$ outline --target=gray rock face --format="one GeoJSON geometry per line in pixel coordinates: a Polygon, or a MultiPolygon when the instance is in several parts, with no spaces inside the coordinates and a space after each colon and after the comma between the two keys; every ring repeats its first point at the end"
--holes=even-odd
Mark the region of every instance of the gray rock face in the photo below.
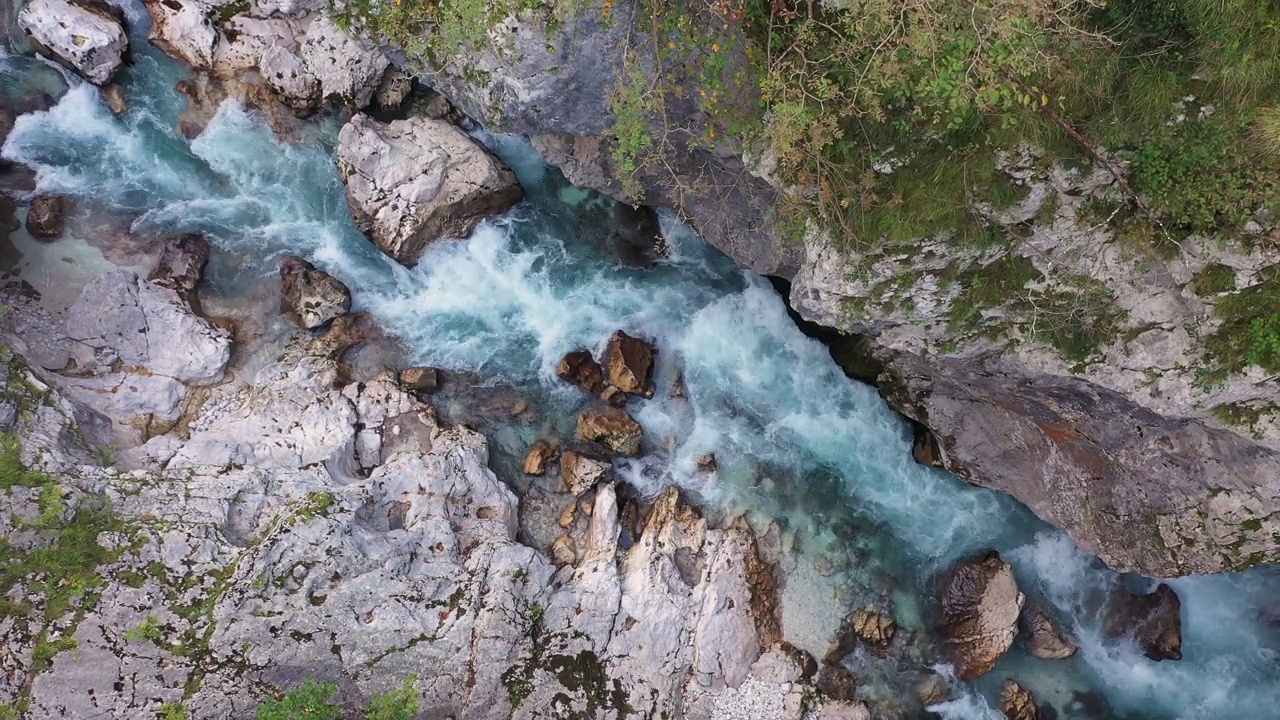
{"type": "Polygon", "coordinates": [[[347,197],[358,224],[384,252],[405,264],[413,264],[429,242],[441,237],[466,237],[482,219],[509,209],[523,194],[512,172],[462,131],[445,121],[416,117],[384,124],[364,115],[357,115],[341,129],[337,154],[339,170],[347,189],[347,197]]]}
{"type": "Polygon", "coordinates": [[[91,0],[33,0],[19,15],[18,24],[40,52],[66,65],[89,81],[102,86],[112,79],[123,63],[128,49],[128,39],[124,29],[122,12],[104,3],[91,0]]]}
{"type": "Polygon", "coordinates": [[[944,360],[926,362],[906,353],[891,358],[881,379],[882,392],[895,408],[930,428],[939,441],[943,466],[971,482],[1013,495],[1047,521],[1066,530],[1075,541],[1119,572],[1135,571],[1151,577],[1218,572],[1280,561],[1280,454],[1227,431],[1209,428],[1195,421],[1160,416],[1117,394],[1081,380],[1061,377],[1026,378],[1002,374],[996,360],[984,364],[944,360]]]}
{"type": "Polygon", "coordinates": [[[960,680],[972,680],[990,671],[998,660],[1012,645],[1017,632],[1018,619],[1025,598],[1018,589],[1010,565],[1001,560],[994,552],[985,557],[959,562],[950,569],[944,579],[944,587],[938,610],[938,625],[946,651],[960,680]]]}

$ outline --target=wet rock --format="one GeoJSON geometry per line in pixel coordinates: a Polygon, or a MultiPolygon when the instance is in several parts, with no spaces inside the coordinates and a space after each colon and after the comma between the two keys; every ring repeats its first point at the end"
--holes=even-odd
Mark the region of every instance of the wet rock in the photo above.
{"type": "Polygon", "coordinates": [[[173,290],[183,295],[189,295],[195,291],[202,277],[203,270],[208,260],[210,251],[209,245],[201,234],[193,233],[166,240],[162,244],[156,264],[147,279],[153,284],[173,290]]]}
{"type": "Polygon", "coordinates": [[[945,650],[960,679],[965,681],[974,679],[990,671],[1000,657],[1011,647],[1017,632],[1017,623],[1024,600],[1023,593],[1019,592],[1010,566],[992,552],[982,557],[959,562],[949,570],[944,580],[944,589],[939,610],[938,623],[945,650]]]}
{"type": "Polygon", "coordinates": [[[34,238],[45,240],[51,240],[61,237],[64,227],[64,219],[66,211],[66,200],[60,196],[41,195],[34,198],[26,219],[27,232],[34,238]]]}
{"type": "Polygon", "coordinates": [[[653,349],[648,343],[630,336],[620,330],[610,337],[604,356],[604,364],[609,384],[626,393],[647,398],[653,398],[654,388],[651,379],[653,368],[653,349]]]}
{"type": "Polygon", "coordinates": [[[839,663],[827,663],[819,670],[816,680],[816,687],[822,694],[831,699],[839,701],[851,701],[855,698],[857,687],[857,681],[853,673],[839,663]]]}
{"type": "Polygon", "coordinates": [[[1019,630],[1025,639],[1028,652],[1033,656],[1044,659],[1064,659],[1073,655],[1078,649],[1077,645],[1058,631],[1048,613],[1036,603],[1028,602],[1024,606],[1019,619],[1019,630]]]}
{"type": "Polygon", "coordinates": [[[999,711],[1009,720],[1039,720],[1040,716],[1033,695],[1014,680],[1006,680],[1002,688],[999,711]]]}
{"type": "Polygon", "coordinates": [[[594,394],[600,393],[605,389],[602,369],[588,350],[578,350],[566,354],[561,360],[557,369],[557,376],[561,379],[580,388],[589,393],[594,394]]]}
{"type": "Polygon", "coordinates": [[[551,549],[551,555],[554,563],[558,566],[574,565],[577,560],[577,550],[575,541],[570,535],[562,535],[553,542],[551,549]]]}
{"type": "Polygon", "coordinates": [[[103,85],[111,80],[123,64],[128,48],[128,39],[125,31],[123,14],[118,8],[95,0],[34,0],[19,14],[18,23],[37,50],[70,68],[93,84],[103,85]]]}
{"type": "Polygon", "coordinates": [[[1181,659],[1181,634],[1180,599],[1171,587],[1162,583],[1153,592],[1146,595],[1134,595],[1120,588],[1115,591],[1108,600],[1104,630],[1110,638],[1128,638],[1134,641],[1147,657],[1156,661],[1181,659]]]}
{"type": "Polygon", "coordinates": [[[435,368],[423,367],[413,367],[402,370],[399,375],[399,381],[402,387],[418,395],[429,395],[435,393],[440,387],[439,373],[435,368]]]}
{"type": "Polygon", "coordinates": [[[568,490],[576,496],[582,496],[604,478],[611,468],[609,464],[585,456],[579,453],[571,451],[565,451],[562,455],[560,461],[563,480],[568,490]]]}
{"type": "Polygon", "coordinates": [[[711,474],[717,472],[718,468],[718,462],[714,452],[707,452],[697,458],[696,465],[698,472],[705,474],[711,474]]]}
{"type": "Polygon", "coordinates": [[[896,628],[896,623],[891,616],[864,609],[859,609],[853,614],[852,621],[853,630],[860,639],[869,644],[879,646],[887,645],[893,638],[896,628]]]}
{"type": "Polygon", "coordinates": [[[951,691],[945,679],[935,673],[929,673],[916,684],[915,693],[917,698],[921,704],[926,707],[944,702],[951,698],[951,691]]]}
{"type": "Polygon", "coordinates": [[[523,466],[523,472],[528,475],[537,476],[544,475],[549,464],[559,456],[559,448],[553,443],[544,439],[540,439],[533,444],[526,456],[523,466]]]}
{"type": "Polygon", "coordinates": [[[305,329],[317,328],[350,311],[351,305],[350,292],[342,282],[300,258],[288,257],[281,262],[280,271],[283,293],[283,310],[294,323],[305,329]]]}
{"type": "Polygon", "coordinates": [[[614,386],[608,384],[599,396],[605,403],[613,407],[624,407],[626,403],[626,394],[614,386]]]}
{"type": "Polygon", "coordinates": [[[623,410],[611,407],[585,409],[579,414],[577,424],[577,436],[581,441],[599,444],[614,454],[625,457],[631,457],[639,454],[643,429],[631,416],[623,410]]]}
{"type": "MultiPolygon", "coordinates": [[[[128,111],[128,105],[123,86],[117,82],[112,82],[102,88],[102,96],[109,109],[117,116],[122,116],[128,111]]],[[[0,145],[4,141],[0,138],[0,145]]]]}
{"type": "Polygon", "coordinates": [[[199,0],[145,0],[145,4],[152,21],[152,28],[149,38],[150,42],[168,55],[177,59],[196,69],[207,69],[213,66],[216,46],[219,38],[211,17],[211,6],[199,0]]]}
{"type": "Polygon", "coordinates": [[[345,125],[339,136],[337,158],[340,174],[346,185],[348,201],[360,228],[388,255],[407,265],[414,264],[428,243],[442,237],[466,237],[481,220],[509,209],[524,195],[512,172],[484,148],[452,124],[418,116],[383,124],[361,113],[345,125]]]}

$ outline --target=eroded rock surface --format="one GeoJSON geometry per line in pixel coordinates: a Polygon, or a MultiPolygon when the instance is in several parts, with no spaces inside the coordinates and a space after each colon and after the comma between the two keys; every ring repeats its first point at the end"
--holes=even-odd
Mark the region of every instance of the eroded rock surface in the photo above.
{"type": "Polygon", "coordinates": [[[34,0],[19,13],[18,24],[39,51],[64,64],[92,83],[102,86],[110,81],[120,69],[128,51],[128,39],[125,31],[123,13],[112,5],[96,0],[34,0]]]}
{"type": "Polygon", "coordinates": [[[351,310],[351,295],[349,289],[342,282],[303,259],[289,256],[281,262],[280,268],[283,296],[283,307],[287,315],[302,328],[313,329],[321,327],[351,310]]]}
{"type": "Polygon", "coordinates": [[[413,264],[428,244],[441,237],[466,237],[482,219],[503,212],[520,200],[523,194],[512,172],[474,140],[448,122],[422,117],[414,117],[385,124],[364,115],[356,115],[340,132],[337,155],[340,174],[346,184],[348,200],[358,224],[384,252],[405,264],[413,264]]]}

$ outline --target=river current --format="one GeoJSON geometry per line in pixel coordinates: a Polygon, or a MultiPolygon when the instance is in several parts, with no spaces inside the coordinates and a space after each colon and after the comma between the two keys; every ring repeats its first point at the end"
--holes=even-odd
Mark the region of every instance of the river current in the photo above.
{"type": "MultiPolygon", "coordinates": [[[[892,610],[902,627],[923,632],[933,577],[958,557],[992,547],[1015,566],[1021,590],[1046,606],[1082,649],[1066,661],[1037,660],[1016,646],[991,673],[933,712],[952,720],[1002,718],[992,707],[1003,678],[1014,677],[1061,718],[1181,720],[1280,718],[1280,574],[1274,569],[1169,580],[1182,600],[1184,658],[1177,662],[1152,662],[1131,645],[1102,638],[1098,596],[1119,582],[1139,591],[1153,587],[1151,579],[1116,576],[1015,501],[911,462],[911,430],[870,387],[847,379],[822,345],[800,333],[767,280],[743,271],[672,217],[662,218],[670,255],[652,268],[632,268],[605,250],[599,238],[605,200],[569,185],[520,138],[483,134],[479,136],[516,171],[528,197],[509,214],[481,225],[469,239],[434,243],[417,267],[408,270],[380,254],[353,225],[333,160],[339,122],[323,116],[307,125],[293,145],[278,141],[264,119],[228,103],[198,137],[188,142],[175,129],[183,101],[172,87],[185,70],[146,44],[146,12],[130,3],[135,61],[123,77],[130,110],[115,117],[96,90],[15,51],[0,51],[0,93],[12,97],[34,89],[62,95],[49,110],[21,116],[2,153],[36,169],[39,190],[63,193],[129,219],[135,231],[203,231],[214,248],[206,293],[229,298],[270,282],[283,255],[302,255],[350,285],[357,309],[371,313],[415,362],[470,373],[517,388],[542,410],[542,426],[508,424],[490,432],[498,472],[509,469],[538,434],[567,434],[582,395],[554,377],[559,357],[582,346],[598,351],[616,328],[657,341],[657,397],[631,406],[654,451],[640,460],[619,464],[616,472],[647,495],[676,483],[710,507],[787,527],[800,560],[789,567],[783,597],[784,630],[818,657],[844,611],[870,602],[892,610]],[[697,458],[714,451],[720,470],[713,476],[697,472],[697,458]],[[665,391],[679,372],[689,401],[674,401],[665,391]]],[[[895,679],[899,663],[859,651],[847,660],[868,699],[906,697],[911,688],[895,679]]],[[[87,252],[63,262],[50,253],[45,274],[93,272],[87,252]]]]}

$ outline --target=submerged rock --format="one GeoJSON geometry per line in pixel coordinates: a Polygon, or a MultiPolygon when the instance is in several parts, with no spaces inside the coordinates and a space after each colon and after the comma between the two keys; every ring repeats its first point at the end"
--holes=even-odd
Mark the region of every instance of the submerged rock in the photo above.
{"type": "Polygon", "coordinates": [[[345,284],[301,258],[289,257],[281,262],[280,271],[283,293],[283,310],[294,323],[305,329],[318,328],[351,310],[351,295],[345,284]]]}
{"type": "Polygon", "coordinates": [[[1014,680],[1006,680],[1002,688],[1000,704],[1000,711],[1009,720],[1039,720],[1040,714],[1037,708],[1033,695],[1014,680]]]}
{"type": "Polygon", "coordinates": [[[581,496],[585,494],[606,476],[611,468],[610,464],[593,459],[579,453],[571,451],[565,451],[560,458],[562,477],[568,490],[576,496],[581,496]]]}
{"type": "Polygon", "coordinates": [[[185,295],[194,293],[202,277],[204,267],[208,261],[210,250],[208,243],[200,233],[193,233],[166,240],[162,244],[156,264],[148,277],[148,281],[158,286],[168,288],[185,295]]]}
{"type": "Polygon", "coordinates": [[[565,355],[561,360],[557,369],[557,376],[561,379],[580,388],[588,393],[595,394],[602,392],[605,388],[602,369],[588,350],[576,350],[565,355]]]}
{"type": "Polygon", "coordinates": [[[441,237],[466,237],[481,220],[507,210],[524,196],[512,172],[478,143],[447,121],[416,117],[384,124],[360,113],[346,124],[339,135],[337,158],[340,174],[346,185],[348,202],[361,229],[386,253],[404,264],[413,265],[429,243],[441,237]]]}
{"type": "Polygon", "coordinates": [[[1162,583],[1151,593],[1144,595],[1135,595],[1118,588],[1108,600],[1104,630],[1110,638],[1128,638],[1134,641],[1147,657],[1156,661],[1181,659],[1181,630],[1180,599],[1172,587],[1162,583]]]}
{"type": "Polygon", "coordinates": [[[531,446],[523,464],[523,472],[528,475],[537,476],[545,475],[548,465],[558,457],[559,449],[554,443],[544,439],[540,439],[531,446]]]}
{"type": "Polygon", "coordinates": [[[26,219],[26,230],[34,238],[44,240],[58,239],[63,233],[66,208],[66,201],[62,196],[40,195],[33,200],[26,219]]]}
{"type": "Polygon", "coordinates": [[[916,684],[915,689],[916,699],[925,707],[945,702],[951,698],[951,690],[943,677],[934,672],[930,672],[916,684]]]}
{"type": "Polygon", "coordinates": [[[577,438],[583,441],[599,444],[614,454],[625,457],[639,455],[643,429],[628,413],[621,409],[610,407],[586,409],[579,414],[577,424],[577,438]]]}
{"type": "Polygon", "coordinates": [[[1017,632],[1017,623],[1025,598],[1018,589],[1010,565],[992,552],[983,557],[959,562],[949,570],[944,579],[944,592],[939,608],[938,623],[945,650],[960,680],[972,680],[990,671],[998,660],[1012,645],[1017,632]]]}
{"type": "Polygon", "coordinates": [[[38,51],[67,66],[95,85],[103,85],[111,80],[123,64],[128,48],[128,39],[125,31],[123,14],[118,8],[98,0],[34,0],[19,14],[18,23],[38,51]]]}
{"type": "Polygon", "coordinates": [[[605,352],[604,361],[609,384],[626,393],[652,399],[655,390],[651,380],[653,369],[653,349],[648,343],[630,336],[620,330],[611,335],[605,352]]]}
{"type": "Polygon", "coordinates": [[[1064,659],[1074,655],[1078,648],[1076,644],[1058,631],[1048,613],[1036,603],[1029,602],[1024,605],[1019,621],[1019,628],[1025,639],[1028,652],[1033,656],[1044,659],[1064,659]]]}
{"type": "Polygon", "coordinates": [[[855,698],[857,689],[857,681],[853,673],[839,663],[826,663],[819,671],[816,680],[816,687],[822,694],[831,699],[839,701],[851,701],[855,698]]]}

